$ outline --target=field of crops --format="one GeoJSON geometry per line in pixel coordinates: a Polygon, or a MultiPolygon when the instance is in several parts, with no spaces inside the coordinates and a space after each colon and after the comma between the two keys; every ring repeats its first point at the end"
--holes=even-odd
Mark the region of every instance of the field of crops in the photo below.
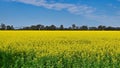
{"type": "Polygon", "coordinates": [[[120,32],[114,31],[0,31],[0,68],[120,68],[120,32]]]}

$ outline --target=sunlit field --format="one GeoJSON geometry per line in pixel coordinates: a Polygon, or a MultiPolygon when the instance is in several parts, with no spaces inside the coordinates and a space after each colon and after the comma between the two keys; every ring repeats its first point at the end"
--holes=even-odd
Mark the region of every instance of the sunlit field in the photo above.
{"type": "Polygon", "coordinates": [[[0,68],[120,68],[120,32],[118,31],[0,31],[0,68]]]}

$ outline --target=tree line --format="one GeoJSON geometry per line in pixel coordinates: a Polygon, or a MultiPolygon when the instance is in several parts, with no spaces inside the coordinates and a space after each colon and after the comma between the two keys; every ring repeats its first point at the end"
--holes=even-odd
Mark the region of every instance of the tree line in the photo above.
{"type": "Polygon", "coordinates": [[[90,27],[85,25],[79,26],[78,26],[74,24],[72,24],[72,25],[68,27],[64,27],[64,25],[57,26],[53,25],[46,26],[41,24],[34,25],[28,26],[17,28],[12,25],[6,25],[2,23],[1,25],[0,23],[0,30],[120,30],[120,27],[116,27],[108,26],[100,25],[96,27],[97,26],[90,27]]]}

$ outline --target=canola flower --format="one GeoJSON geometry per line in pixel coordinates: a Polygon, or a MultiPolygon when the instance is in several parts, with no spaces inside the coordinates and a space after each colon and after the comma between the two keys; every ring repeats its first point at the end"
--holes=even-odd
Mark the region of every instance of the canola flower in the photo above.
{"type": "Polygon", "coordinates": [[[118,31],[0,31],[0,68],[120,68],[120,32],[118,31]]]}

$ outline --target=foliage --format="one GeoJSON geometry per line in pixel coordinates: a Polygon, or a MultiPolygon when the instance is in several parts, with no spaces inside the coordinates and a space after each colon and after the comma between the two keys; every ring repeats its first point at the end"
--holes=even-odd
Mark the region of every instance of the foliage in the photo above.
{"type": "Polygon", "coordinates": [[[89,31],[94,30],[120,30],[120,27],[116,27],[108,26],[109,27],[101,25],[100,24],[97,28],[96,26],[90,27],[85,25],[79,26],[75,26],[77,25],[73,24],[72,25],[68,27],[64,27],[64,25],[57,26],[52,24],[53,25],[48,26],[42,25],[40,24],[28,26],[20,27],[14,27],[13,25],[9,25],[1,24],[0,26],[0,30],[91,30],[89,31]]]}

